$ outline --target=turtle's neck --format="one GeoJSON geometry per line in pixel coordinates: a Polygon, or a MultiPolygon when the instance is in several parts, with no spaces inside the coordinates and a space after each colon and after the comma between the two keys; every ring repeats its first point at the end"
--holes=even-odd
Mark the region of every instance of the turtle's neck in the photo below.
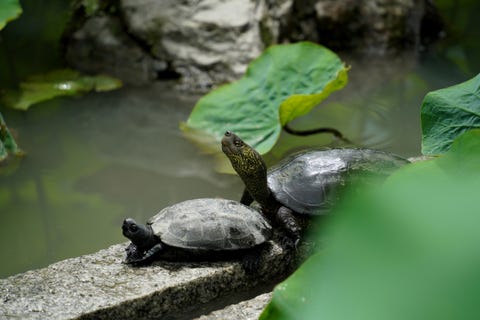
{"type": "Polygon", "coordinates": [[[140,233],[138,237],[134,239],[131,239],[134,244],[143,251],[146,250],[150,249],[157,242],[153,230],[150,225],[141,225],[140,228],[144,231],[140,233]]]}
{"type": "Polygon", "coordinates": [[[266,171],[265,173],[262,172],[254,175],[241,176],[246,188],[255,201],[257,201],[263,208],[267,208],[271,206],[271,199],[272,197],[270,189],[268,188],[266,171]]]}
{"type": "Polygon", "coordinates": [[[229,159],[234,169],[243,181],[247,190],[253,199],[259,203],[264,209],[274,209],[276,201],[268,187],[267,178],[267,167],[263,158],[254,148],[244,142],[237,136],[234,133],[227,131],[222,139],[222,150],[229,159]]]}
{"type": "Polygon", "coordinates": [[[250,147],[244,151],[244,155],[229,157],[233,167],[244,183],[246,188],[255,201],[257,201],[262,207],[266,209],[270,208],[271,209],[274,204],[275,200],[268,187],[267,176],[267,167],[261,155],[257,151],[250,147]]]}

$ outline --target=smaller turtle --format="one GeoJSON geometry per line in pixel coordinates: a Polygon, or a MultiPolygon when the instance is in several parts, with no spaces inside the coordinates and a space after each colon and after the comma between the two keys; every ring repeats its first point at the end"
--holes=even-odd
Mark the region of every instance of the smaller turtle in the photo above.
{"type": "Polygon", "coordinates": [[[232,132],[227,131],[221,141],[222,150],[229,159],[233,167],[245,184],[245,189],[240,202],[249,206],[254,200],[261,206],[262,210],[271,221],[276,222],[286,230],[295,246],[299,243],[301,228],[298,218],[303,221],[302,216],[322,215],[328,212],[337,200],[341,189],[348,185],[359,176],[363,178],[370,176],[384,178],[400,167],[410,162],[394,154],[381,151],[368,149],[351,149],[307,150],[286,158],[268,170],[262,156],[253,148],[232,132]]]}
{"type": "Polygon", "coordinates": [[[244,267],[248,269],[256,263],[250,259],[256,255],[249,251],[261,246],[271,237],[272,229],[270,225],[259,212],[236,201],[230,200],[205,198],[184,201],[165,208],[150,219],[145,225],[139,224],[130,218],[125,219],[122,226],[122,234],[132,241],[126,249],[127,255],[125,263],[133,265],[142,265],[147,264],[158,258],[175,261],[184,259],[199,258],[212,259],[228,257],[244,257],[244,267]]]}

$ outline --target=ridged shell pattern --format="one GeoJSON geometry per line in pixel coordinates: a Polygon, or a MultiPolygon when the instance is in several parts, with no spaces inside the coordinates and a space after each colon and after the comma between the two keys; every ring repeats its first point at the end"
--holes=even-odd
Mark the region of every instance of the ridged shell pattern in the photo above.
{"type": "Polygon", "coordinates": [[[163,209],[148,221],[156,235],[160,238],[162,242],[173,247],[202,250],[232,250],[249,248],[264,242],[270,237],[272,229],[270,225],[259,212],[236,201],[230,200],[209,198],[184,201],[163,209]]]}
{"type": "Polygon", "coordinates": [[[301,214],[325,214],[332,204],[336,202],[339,190],[350,182],[353,174],[366,173],[380,178],[388,175],[398,168],[410,162],[391,153],[368,149],[332,149],[330,150],[314,150],[297,154],[287,158],[268,171],[268,185],[277,200],[284,205],[301,214]]]}

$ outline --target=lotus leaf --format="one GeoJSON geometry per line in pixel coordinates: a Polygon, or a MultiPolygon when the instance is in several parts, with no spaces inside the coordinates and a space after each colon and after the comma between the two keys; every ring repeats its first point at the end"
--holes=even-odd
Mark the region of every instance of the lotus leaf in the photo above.
{"type": "Polygon", "coordinates": [[[301,42],[296,44],[276,45],[269,48],[258,58],[251,62],[243,78],[235,82],[220,87],[201,98],[195,106],[187,122],[181,126],[184,131],[196,140],[212,141],[218,144],[227,129],[235,132],[261,153],[267,153],[276,142],[283,126],[297,117],[305,115],[333,92],[344,87],[347,82],[347,68],[335,53],[322,46],[307,42],[301,42]]]}
{"type": "Polygon", "coordinates": [[[428,93],[424,99],[421,112],[422,132],[422,153],[426,155],[436,155],[444,153],[449,149],[456,137],[469,130],[475,128],[480,128],[480,74],[475,77],[465,82],[453,86],[428,93]]]}

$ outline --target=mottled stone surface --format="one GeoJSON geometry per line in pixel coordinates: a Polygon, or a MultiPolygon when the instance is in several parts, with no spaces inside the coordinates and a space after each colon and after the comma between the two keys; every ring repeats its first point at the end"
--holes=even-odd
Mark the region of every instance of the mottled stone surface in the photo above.
{"type": "Polygon", "coordinates": [[[164,0],[160,1],[144,0],[122,0],[120,1],[105,1],[106,5],[90,16],[72,22],[73,26],[65,36],[67,61],[80,70],[90,72],[107,72],[121,78],[125,83],[142,84],[149,81],[176,76],[180,77],[180,87],[190,91],[205,91],[214,86],[237,79],[244,73],[249,62],[260,55],[265,48],[272,44],[308,40],[322,44],[337,51],[377,57],[394,56],[403,51],[419,51],[424,37],[434,38],[440,27],[434,24],[439,19],[430,0],[289,0],[164,0]]]}
{"type": "Polygon", "coordinates": [[[179,315],[195,306],[199,306],[219,297],[230,296],[243,292],[247,292],[258,286],[274,282],[286,275],[291,265],[292,259],[276,243],[270,242],[268,248],[263,254],[264,261],[256,274],[246,275],[238,262],[207,262],[189,263],[157,262],[148,267],[134,268],[122,264],[126,244],[119,244],[93,254],[65,260],[51,265],[45,268],[31,271],[0,280],[0,319],[177,319],[186,318],[179,315]]]}
{"type": "Polygon", "coordinates": [[[254,320],[258,319],[261,313],[271,299],[273,293],[264,293],[252,299],[246,300],[239,303],[228,306],[223,309],[214,311],[194,319],[195,320],[254,320]]]}
{"type": "Polygon", "coordinates": [[[94,16],[84,22],[81,28],[74,31],[68,38],[65,54],[67,60],[71,66],[84,72],[89,73],[96,73],[100,72],[109,74],[117,77],[127,84],[144,85],[150,83],[157,78],[157,73],[166,70],[166,63],[157,59],[145,52],[140,45],[124,31],[123,26],[120,19],[114,16],[102,15],[100,16],[94,16]]]}
{"type": "Polygon", "coordinates": [[[285,37],[294,41],[307,40],[321,43],[335,50],[354,52],[370,56],[384,56],[388,54],[395,54],[403,50],[415,50],[420,48],[422,21],[426,14],[428,1],[417,0],[311,0],[296,1],[292,11],[293,18],[285,31],[285,37]]]}
{"type": "Polygon", "coordinates": [[[279,34],[278,25],[273,22],[280,11],[290,7],[292,0],[260,1],[230,0],[212,0],[188,1],[166,0],[161,1],[139,0],[121,0],[121,7],[129,32],[149,46],[153,57],[167,61],[173,70],[181,75],[184,86],[195,89],[204,89],[216,84],[227,82],[238,78],[245,72],[247,64],[261,53],[267,43],[264,38],[267,35],[279,34]]]}

